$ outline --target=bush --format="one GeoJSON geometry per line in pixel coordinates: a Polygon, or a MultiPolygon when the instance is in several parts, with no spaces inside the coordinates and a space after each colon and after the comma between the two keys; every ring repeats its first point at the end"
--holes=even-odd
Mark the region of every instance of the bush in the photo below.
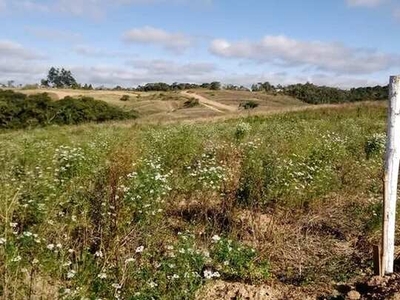
{"type": "Polygon", "coordinates": [[[238,106],[241,107],[247,110],[248,109],[253,109],[259,106],[259,104],[251,100],[244,103],[242,103],[238,106]]]}
{"type": "Polygon", "coordinates": [[[238,140],[242,139],[251,129],[251,125],[249,123],[241,122],[236,126],[235,133],[235,138],[238,140]]]}
{"type": "Polygon", "coordinates": [[[186,108],[191,108],[199,105],[199,100],[194,98],[190,98],[189,100],[185,101],[183,107],[186,108]]]}
{"type": "Polygon", "coordinates": [[[4,129],[33,127],[54,124],[62,125],[67,124],[77,124],[87,122],[102,122],[112,120],[119,120],[131,118],[136,118],[135,112],[126,112],[116,107],[111,106],[104,102],[88,97],[82,97],[78,99],[67,97],[58,101],[53,101],[47,93],[32,95],[28,96],[24,94],[0,90],[0,128],[4,129]]]}
{"type": "Polygon", "coordinates": [[[384,134],[375,134],[366,140],[365,147],[364,147],[367,158],[368,159],[376,155],[383,155],[385,149],[386,143],[386,135],[384,134]]]}
{"type": "Polygon", "coordinates": [[[124,95],[119,99],[122,101],[128,101],[130,98],[130,96],[128,95],[124,95]]]}

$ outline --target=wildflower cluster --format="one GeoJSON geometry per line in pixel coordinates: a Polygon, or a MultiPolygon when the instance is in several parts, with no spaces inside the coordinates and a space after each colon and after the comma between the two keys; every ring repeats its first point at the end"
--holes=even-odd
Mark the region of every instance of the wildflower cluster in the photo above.
{"type": "Polygon", "coordinates": [[[73,177],[74,176],[78,175],[78,173],[82,164],[86,160],[85,154],[82,148],[78,147],[74,147],[62,145],[56,149],[55,148],[55,153],[53,157],[53,163],[56,167],[55,171],[55,177],[58,178],[60,183],[64,183],[64,181],[73,177]]]}
{"type": "Polygon", "coordinates": [[[222,164],[222,162],[217,162],[216,155],[212,152],[204,153],[199,160],[198,159],[193,167],[187,167],[189,171],[189,176],[195,179],[202,189],[203,188],[213,190],[218,190],[223,182],[227,179],[227,169],[222,164]]]}
{"type": "Polygon", "coordinates": [[[162,166],[160,158],[156,157],[152,159],[144,159],[139,162],[137,170],[130,173],[125,177],[124,183],[120,185],[119,190],[122,194],[125,202],[132,206],[140,216],[153,216],[163,214],[163,209],[164,197],[168,194],[171,189],[168,181],[173,171],[166,172],[162,166]]]}
{"type": "Polygon", "coordinates": [[[376,133],[369,137],[365,143],[365,152],[368,159],[374,156],[381,156],[384,152],[386,144],[386,139],[387,141],[386,135],[382,133],[376,133]]]}
{"type": "Polygon", "coordinates": [[[235,138],[238,140],[242,139],[243,137],[251,131],[251,126],[250,124],[245,122],[242,122],[238,124],[235,129],[235,138]]]}

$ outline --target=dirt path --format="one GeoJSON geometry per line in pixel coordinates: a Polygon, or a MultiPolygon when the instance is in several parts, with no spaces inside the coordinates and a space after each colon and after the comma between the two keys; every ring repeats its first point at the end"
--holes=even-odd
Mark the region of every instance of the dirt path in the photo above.
{"type": "Polygon", "coordinates": [[[213,110],[221,113],[226,112],[235,112],[239,110],[235,107],[234,107],[220,103],[219,102],[208,99],[200,95],[194,93],[190,93],[186,91],[184,91],[180,93],[187,97],[195,98],[195,99],[199,100],[200,104],[201,104],[213,110]]]}

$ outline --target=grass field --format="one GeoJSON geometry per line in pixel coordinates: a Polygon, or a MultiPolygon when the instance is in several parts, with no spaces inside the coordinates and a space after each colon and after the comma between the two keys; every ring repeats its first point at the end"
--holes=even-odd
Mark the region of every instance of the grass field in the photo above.
{"type": "MultiPolygon", "coordinates": [[[[257,287],[257,292],[273,287],[274,299],[305,299],[331,293],[335,283],[354,279],[361,275],[371,273],[371,245],[377,241],[380,218],[381,176],[386,110],[385,105],[368,103],[285,113],[262,117],[246,117],[210,123],[150,125],[127,122],[58,127],[52,126],[42,129],[1,132],[0,157],[0,294],[6,299],[215,299],[233,284],[246,288],[257,287]]],[[[215,100],[230,105],[222,92],[215,100]]]]}
{"type": "Polygon", "coordinates": [[[88,96],[128,110],[136,110],[140,114],[142,122],[162,122],[211,118],[227,116],[242,116],[267,113],[293,109],[299,109],[307,107],[305,103],[291,97],[282,95],[271,95],[261,92],[233,91],[211,91],[202,89],[185,92],[140,92],[110,91],[59,89],[36,89],[32,90],[19,90],[26,94],[35,94],[39,92],[46,92],[55,100],[61,99],[67,96],[77,97],[82,96],[88,96]],[[194,97],[204,98],[197,107],[185,108],[184,105],[185,101],[194,97]],[[250,100],[255,102],[259,105],[256,109],[249,110],[238,109],[240,104],[250,100]],[[130,100],[124,101],[120,100],[123,95],[128,95],[130,100]]]}

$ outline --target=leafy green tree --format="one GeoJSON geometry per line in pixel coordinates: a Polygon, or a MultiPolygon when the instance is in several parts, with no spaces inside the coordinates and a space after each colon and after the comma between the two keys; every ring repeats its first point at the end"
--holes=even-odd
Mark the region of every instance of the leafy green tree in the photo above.
{"type": "Polygon", "coordinates": [[[41,83],[45,86],[49,86],[59,88],[75,88],[79,87],[79,86],[72,74],[71,71],[67,70],[63,68],[61,70],[57,68],[51,67],[49,71],[48,72],[47,79],[42,79],[41,83]]]}
{"type": "Polygon", "coordinates": [[[220,90],[221,88],[221,83],[216,81],[212,82],[211,81],[210,88],[212,90],[220,90]]]}

